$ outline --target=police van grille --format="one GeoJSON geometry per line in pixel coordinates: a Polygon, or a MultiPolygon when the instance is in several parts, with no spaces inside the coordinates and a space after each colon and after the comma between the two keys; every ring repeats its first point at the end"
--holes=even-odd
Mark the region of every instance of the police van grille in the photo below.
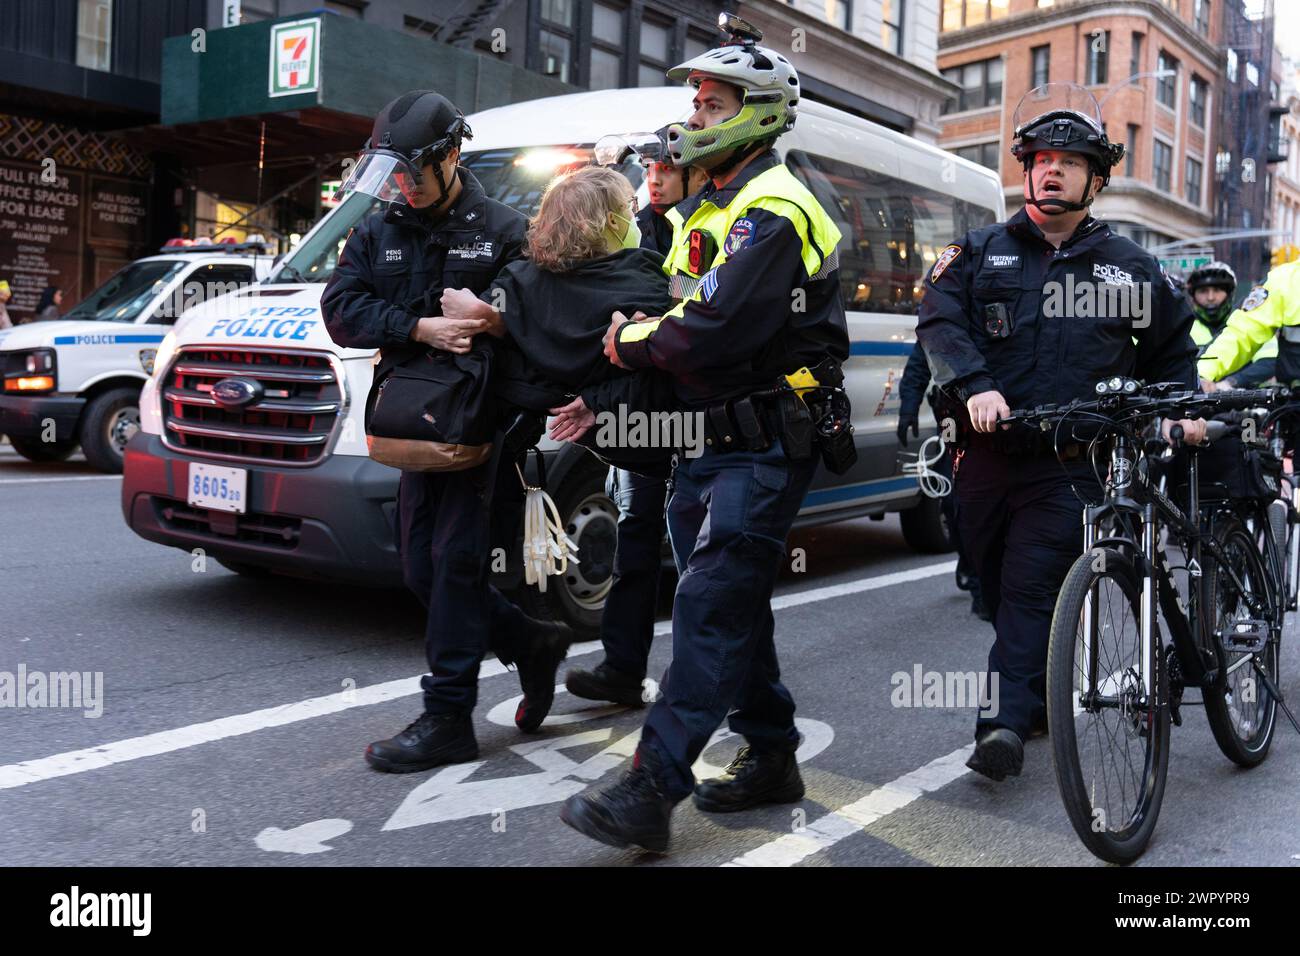
{"type": "Polygon", "coordinates": [[[342,405],[342,390],[328,356],[320,353],[207,348],[181,350],[163,379],[164,443],[175,450],[205,457],[260,463],[309,466],[324,457],[342,405]],[[211,395],[214,384],[231,376],[252,379],[261,383],[264,396],[246,407],[233,409],[221,405],[211,395]]]}

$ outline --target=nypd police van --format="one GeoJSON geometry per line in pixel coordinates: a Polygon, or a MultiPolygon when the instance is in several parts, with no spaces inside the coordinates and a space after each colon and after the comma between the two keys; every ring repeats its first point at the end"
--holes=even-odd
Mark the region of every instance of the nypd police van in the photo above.
{"type": "Polygon", "coordinates": [[[0,371],[3,375],[3,391],[0,395],[0,434],[7,435],[15,450],[30,461],[63,461],[80,445],[89,463],[103,472],[121,472],[125,445],[139,424],[139,393],[152,368],[153,357],[168,328],[186,308],[260,281],[270,273],[273,261],[260,242],[237,244],[167,245],[160,255],[140,259],[125,266],[58,320],[35,322],[0,331],[0,371]]]}
{"type": "MultiPolygon", "coordinates": [[[[319,223],[266,281],[189,310],[162,344],[141,398],[140,432],[127,445],[122,505],[127,524],[148,540],[187,550],[198,548],[240,574],[275,572],[392,585],[401,580],[394,542],[396,471],[368,459],[362,416],[372,376],[374,351],[341,348],[330,340],[320,314],[320,298],[349,230],[376,205],[370,197],[353,193],[319,223]]],[[[804,100],[795,129],[778,140],[778,153],[812,191],[841,229],[840,272],[852,343],[845,379],[852,401],[858,464],[843,477],[819,471],[799,519],[802,524],[899,511],[907,542],[924,552],[951,550],[937,501],[921,494],[917,478],[902,473],[896,438],[899,378],[912,347],[923,278],[945,246],[965,231],[1003,218],[1002,188],[996,173],[834,109],[804,100]]],[[[685,87],[580,93],[502,107],[467,117],[474,137],[464,143],[462,160],[490,195],[531,216],[553,175],[589,163],[594,142],[604,134],[656,128],[685,114],[691,94],[685,87]]],[[[604,493],[606,468],[576,445],[548,446],[547,483],[581,555],[557,588],[520,591],[521,598],[589,633],[597,626],[611,574],[617,512],[604,493]]],[[[624,167],[646,201],[640,168],[624,167]]]]}

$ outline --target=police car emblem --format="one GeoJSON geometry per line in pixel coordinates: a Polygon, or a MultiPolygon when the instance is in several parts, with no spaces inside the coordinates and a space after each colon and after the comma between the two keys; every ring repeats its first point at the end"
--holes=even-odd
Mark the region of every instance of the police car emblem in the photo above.
{"type": "Polygon", "coordinates": [[[1262,286],[1256,286],[1243,301],[1240,307],[1243,311],[1251,311],[1256,309],[1264,303],[1268,296],[1268,290],[1262,286]]]}
{"type": "Polygon", "coordinates": [[[740,250],[749,241],[753,238],[755,226],[753,221],[746,217],[735,221],[724,242],[724,253],[729,256],[740,250]]]}
{"type": "Polygon", "coordinates": [[[933,268],[930,278],[931,282],[936,282],[951,263],[954,260],[958,257],[962,250],[960,246],[953,244],[946,247],[939,256],[933,268]]]}

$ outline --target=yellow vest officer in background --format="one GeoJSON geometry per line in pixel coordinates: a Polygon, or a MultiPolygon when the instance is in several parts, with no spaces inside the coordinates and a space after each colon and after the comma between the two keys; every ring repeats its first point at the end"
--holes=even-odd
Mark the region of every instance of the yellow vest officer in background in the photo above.
{"type": "Polygon", "coordinates": [[[1270,339],[1278,337],[1276,375],[1277,381],[1287,386],[1300,382],[1300,262],[1292,262],[1273,268],[1263,285],[1255,287],[1228,319],[1224,329],[1206,349],[1197,364],[1203,388],[1213,390],[1213,385],[1247,365],[1270,339]]]}

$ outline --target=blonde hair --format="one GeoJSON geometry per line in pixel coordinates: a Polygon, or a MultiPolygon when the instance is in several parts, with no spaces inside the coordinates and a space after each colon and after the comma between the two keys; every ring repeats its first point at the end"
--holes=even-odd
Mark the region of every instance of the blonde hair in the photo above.
{"type": "Polygon", "coordinates": [[[539,268],[553,272],[566,271],[581,261],[608,255],[605,233],[608,214],[612,212],[622,216],[630,216],[628,201],[631,190],[629,181],[610,168],[591,166],[558,176],[547,186],[537,213],[531,221],[526,242],[526,254],[539,268]]]}

